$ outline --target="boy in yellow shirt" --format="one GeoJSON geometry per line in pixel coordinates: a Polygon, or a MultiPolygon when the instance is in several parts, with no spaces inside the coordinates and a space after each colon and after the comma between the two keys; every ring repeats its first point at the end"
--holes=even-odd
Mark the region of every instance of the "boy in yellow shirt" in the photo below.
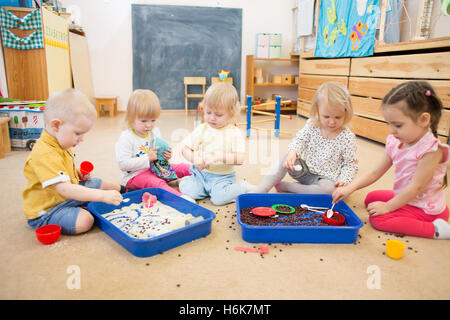
{"type": "Polygon", "coordinates": [[[48,98],[44,112],[45,128],[40,137],[36,142],[24,166],[24,174],[27,181],[27,185],[23,192],[24,206],[24,212],[29,225],[34,228],[49,224],[55,224],[60,225],[64,234],[79,234],[87,231],[92,227],[94,220],[92,215],[82,207],[90,201],[100,201],[115,205],[121,204],[122,198],[120,185],[87,176],[83,176],[77,171],[72,150],[77,145],[82,141],[84,136],[94,125],[97,115],[95,108],[84,94],[75,89],[68,89],[53,94],[48,98]],[[88,179],[80,182],[80,177],[88,179]]]}

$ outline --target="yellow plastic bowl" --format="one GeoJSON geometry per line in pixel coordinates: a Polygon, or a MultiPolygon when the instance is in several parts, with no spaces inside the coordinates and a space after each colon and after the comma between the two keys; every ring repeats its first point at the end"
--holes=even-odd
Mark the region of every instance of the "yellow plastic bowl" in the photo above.
{"type": "Polygon", "coordinates": [[[405,246],[406,245],[402,242],[397,240],[387,240],[386,243],[386,252],[387,256],[393,259],[400,259],[402,258],[405,246]]]}

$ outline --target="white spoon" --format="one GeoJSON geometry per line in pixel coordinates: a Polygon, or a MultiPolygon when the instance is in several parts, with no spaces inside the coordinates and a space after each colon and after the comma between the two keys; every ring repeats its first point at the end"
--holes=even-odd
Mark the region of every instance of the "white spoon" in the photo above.
{"type": "Polygon", "coordinates": [[[316,209],[320,210],[320,209],[324,210],[328,210],[330,208],[321,207],[317,207],[309,206],[305,204],[301,204],[301,206],[300,204],[301,208],[306,209],[312,209],[312,210],[316,209]]]}
{"type": "Polygon", "coordinates": [[[335,203],[333,203],[331,208],[328,210],[327,211],[327,218],[331,218],[333,215],[334,214],[333,209],[335,205],[335,203]]]}

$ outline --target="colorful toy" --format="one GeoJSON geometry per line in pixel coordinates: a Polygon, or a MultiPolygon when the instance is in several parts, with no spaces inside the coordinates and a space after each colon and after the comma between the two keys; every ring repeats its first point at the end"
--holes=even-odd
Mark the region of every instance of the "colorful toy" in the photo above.
{"type": "Polygon", "coordinates": [[[163,139],[159,137],[156,137],[153,144],[152,148],[158,147],[157,152],[157,160],[150,162],[150,168],[151,172],[162,179],[169,181],[175,180],[178,178],[174,169],[172,165],[163,157],[163,153],[168,150],[170,150],[170,146],[168,142],[163,139]]]}
{"type": "Polygon", "coordinates": [[[142,201],[144,204],[146,208],[150,208],[156,203],[157,199],[157,197],[156,196],[149,193],[150,192],[145,192],[142,196],[142,201]]]}
{"type": "Polygon", "coordinates": [[[267,244],[261,244],[259,249],[250,248],[242,247],[238,246],[234,248],[237,251],[248,252],[252,252],[256,253],[265,254],[269,252],[269,248],[267,244]]]}
{"type": "Polygon", "coordinates": [[[252,96],[247,95],[247,106],[240,107],[243,109],[247,109],[247,123],[238,123],[234,125],[237,126],[246,125],[247,129],[247,133],[246,137],[250,138],[251,129],[271,131],[274,130],[274,134],[276,138],[279,138],[280,133],[292,136],[292,133],[287,131],[280,131],[280,118],[286,118],[292,120],[292,116],[281,115],[281,104],[288,104],[292,103],[292,100],[287,100],[281,101],[281,96],[276,96],[276,102],[269,102],[268,98],[268,102],[259,104],[261,106],[275,105],[275,113],[268,112],[256,110],[252,110],[252,96]],[[270,122],[275,121],[275,129],[268,129],[257,127],[252,126],[252,113],[266,115],[274,117],[271,119],[253,121],[253,123],[257,123],[270,122]]]}
{"type": "Polygon", "coordinates": [[[251,210],[252,214],[259,216],[272,216],[276,214],[276,210],[270,207],[256,207],[251,210]]]}
{"type": "Polygon", "coordinates": [[[272,210],[273,208],[276,212],[284,214],[290,214],[295,212],[295,208],[294,208],[291,206],[283,204],[276,204],[272,206],[272,210]],[[283,209],[287,209],[288,210],[283,210],[283,209]]]}
{"type": "Polygon", "coordinates": [[[386,243],[386,253],[389,258],[397,260],[402,258],[405,246],[405,243],[402,242],[397,240],[387,240],[386,243]]]}
{"type": "Polygon", "coordinates": [[[221,70],[219,73],[219,79],[222,81],[226,81],[230,72],[231,71],[225,70],[221,70]]]}
{"type": "Polygon", "coordinates": [[[61,227],[58,225],[46,225],[36,229],[35,233],[37,238],[39,242],[46,245],[51,244],[55,242],[59,239],[61,232],[61,227]]]}

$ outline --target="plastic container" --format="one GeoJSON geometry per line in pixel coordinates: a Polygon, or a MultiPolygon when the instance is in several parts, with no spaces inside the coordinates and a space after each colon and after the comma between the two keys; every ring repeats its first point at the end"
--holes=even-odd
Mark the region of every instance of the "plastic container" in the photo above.
{"type": "Polygon", "coordinates": [[[40,227],[35,230],[36,236],[37,238],[41,243],[46,245],[54,243],[59,239],[61,232],[61,227],[58,225],[47,225],[40,227]]]}
{"type": "Polygon", "coordinates": [[[129,202],[123,202],[118,206],[111,205],[101,202],[92,202],[88,204],[87,208],[94,216],[95,224],[114,240],[131,253],[138,257],[148,257],[168,250],[207,235],[211,232],[211,222],[215,217],[215,213],[198,205],[184,199],[162,189],[158,188],[148,188],[127,193],[123,195],[124,199],[129,197],[129,202]],[[189,213],[195,217],[203,216],[203,220],[197,223],[192,224],[149,239],[137,239],[130,236],[118,228],[109,221],[101,216],[103,214],[108,213],[118,208],[131,205],[133,203],[142,203],[142,196],[145,192],[149,192],[157,197],[159,201],[183,213],[189,213]]]}
{"type": "Polygon", "coordinates": [[[397,260],[402,258],[405,246],[405,243],[402,242],[397,240],[387,240],[386,243],[386,253],[389,258],[397,260]]]}
{"type": "Polygon", "coordinates": [[[93,171],[94,167],[94,166],[91,162],[87,161],[83,161],[80,165],[80,171],[82,175],[87,175],[93,171]]]}
{"type": "Polygon", "coordinates": [[[331,195],[315,194],[249,194],[238,195],[236,202],[237,214],[238,222],[241,226],[243,240],[253,243],[352,243],[356,241],[359,230],[364,224],[355,213],[342,201],[336,204],[334,209],[345,217],[347,225],[341,226],[261,226],[249,225],[242,222],[240,214],[241,209],[251,207],[270,207],[276,204],[284,204],[296,207],[302,204],[306,204],[310,206],[331,207],[332,198],[331,195]]]}

